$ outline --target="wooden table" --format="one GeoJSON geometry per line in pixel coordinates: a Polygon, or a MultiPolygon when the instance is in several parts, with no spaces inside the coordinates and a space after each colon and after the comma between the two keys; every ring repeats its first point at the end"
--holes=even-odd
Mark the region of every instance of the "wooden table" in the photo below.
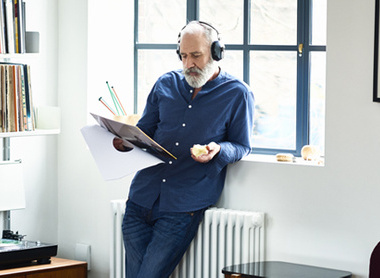
{"type": "Polygon", "coordinates": [[[324,278],[348,278],[352,277],[352,273],[345,271],[325,268],[306,265],[283,262],[275,261],[263,261],[265,262],[260,262],[236,265],[231,266],[223,268],[222,273],[225,274],[225,278],[239,277],[244,278],[313,278],[317,277],[324,278]]]}
{"type": "Polygon", "coordinates": [[[34,265],[22,267],[0,270],[0,277],[3,278],[64,278],[68,277],[77,278],[87,278],[87,263],[85,262],[65,259],[53,257],[50,264],[46,264],[34,265]]]}

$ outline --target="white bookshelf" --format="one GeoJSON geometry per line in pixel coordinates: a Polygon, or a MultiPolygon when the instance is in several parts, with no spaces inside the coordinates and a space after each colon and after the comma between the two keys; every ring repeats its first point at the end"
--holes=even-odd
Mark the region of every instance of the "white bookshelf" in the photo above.
{"type": "MultiPolygon", "coordinates": [[[[29,64],[35,60],[40,59],[39,47],[40,41],[40,36],[39,32],[33,32],[26,31],[25,38],[25,53],[0,53],[0,62],[13,63],[29,64]]],[[[11,138],[24,137],[39,136],[56,135],[60,133],[60,129],[37,129],[36,130],[30,131],[3,132],[0,132],[0,141],[2,148],[2,157],[0,160],[5,161],[10,160],[10,142],[11,138]]],[[[3,229],[10,229],[10,212],[5,210],[3,221],[4,222],[3,229]]],[[[33,95],[37,94],[39,93],[33,90],[33,95]]],[[[35,125],[38,126],[38,121],[36,121],[35,125]]],[[[33,87],[33,76],[32,79],[32,89],[33,87]]]]}
{"type": "Polygon", "coordinates": [[[60,129],[37,129],[33,131],[29,131],[11,132],[0,132],[0,138],[22,137],[33,136],[55,135],[56,135],[60,133],[60,129]]]}

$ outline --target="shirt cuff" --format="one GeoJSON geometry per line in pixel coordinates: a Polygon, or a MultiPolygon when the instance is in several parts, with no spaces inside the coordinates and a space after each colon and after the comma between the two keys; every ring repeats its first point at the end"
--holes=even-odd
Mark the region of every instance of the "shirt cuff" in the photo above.
{"type": "Polygon", "coordinates": [[[215,178],[223,169],[225,167],[229,164],[238,161],[250,152],[250,148],[229,142],[218,143],[221,147],[219,152],[209,163],[209,168],[207,172],[207,176],[211,178],[215,178]]]}

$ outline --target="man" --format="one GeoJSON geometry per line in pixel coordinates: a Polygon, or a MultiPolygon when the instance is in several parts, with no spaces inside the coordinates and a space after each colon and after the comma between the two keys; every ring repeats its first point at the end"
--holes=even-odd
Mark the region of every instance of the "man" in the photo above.
{"type": "Polygon", "coordinates": [[[137,125],[148,135],[174,155],[178,159],[167,159],[166,163],[144,169],[137,173],[132,181],[123,224],[123,231],[126,254],[126,278],[159,278],[168,277],[176,267],[195,235],[206,209],[217,201],[223,189],[227,165],[239,160],[251,151],[250,143],[253,126],[254,99],[250,88],[244,83],[221,70],[215,60],[219,60],[223,57],[224,46],[220,43],[216,29],[203,22],[194,21],[185,26],[180,32],[177,52],[183,64],[183,70],[169,72],[160,77],[150,92],[144,112],[137,125]],[[197,157],[192,153],[194,144],[207,145],[207,153],[197,157]]]}

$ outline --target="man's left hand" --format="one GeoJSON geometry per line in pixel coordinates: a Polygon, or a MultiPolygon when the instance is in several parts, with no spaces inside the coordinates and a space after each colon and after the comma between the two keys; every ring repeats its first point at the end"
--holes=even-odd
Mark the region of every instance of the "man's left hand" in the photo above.
{"type": "Polygon", "coordinates": [[[206,163],[213,159],[219,152],[221,148],[220,145],[214,142],[210,142],[206,147],[208,151],[208,153],[207,154],[203,154],[197,157],[195,155],[194,156],[191,150],[191,153],[191,157],[196,161],[202,163],[206,163]]]}

